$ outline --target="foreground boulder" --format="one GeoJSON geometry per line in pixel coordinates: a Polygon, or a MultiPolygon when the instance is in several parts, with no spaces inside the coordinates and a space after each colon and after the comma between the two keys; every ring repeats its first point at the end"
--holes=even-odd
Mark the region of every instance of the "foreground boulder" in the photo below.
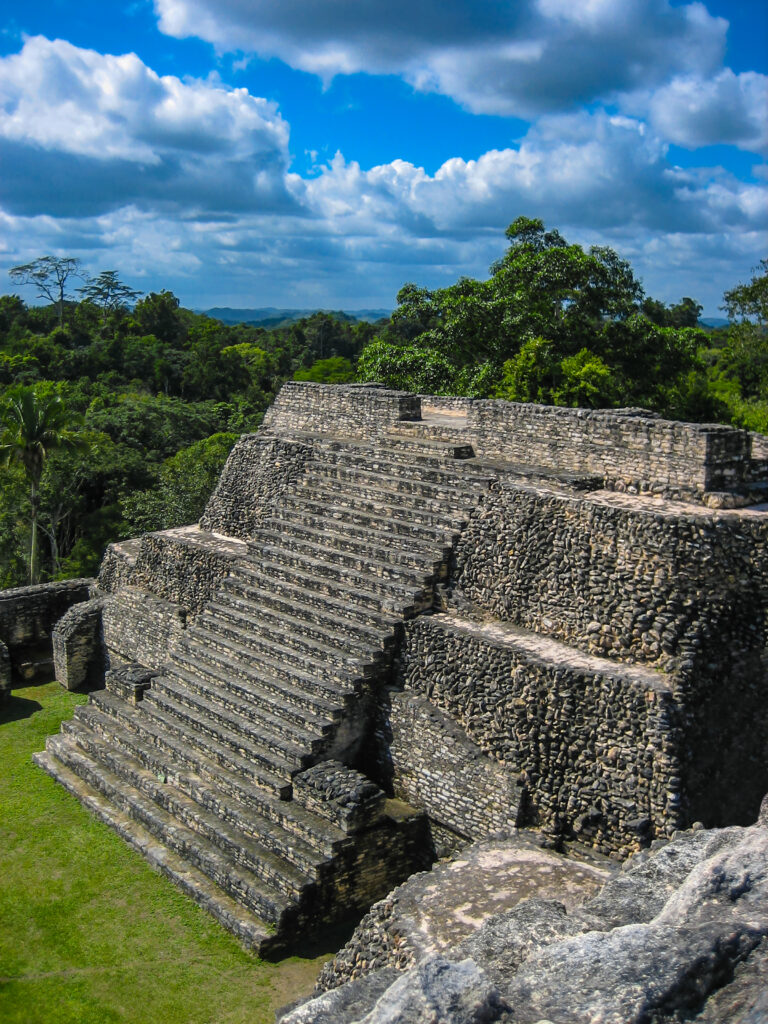
{"type": "MultiPolygon", "coordinates": [[[[683,1021],[757,1023],[768,1021],[768,807],[766,802],[755,826],[684,832],[652,851],[638,855],[582,905],[569,909],[559,900],[533,897],[487,919],[452,948],[430,953],[398,977],[391,965],[323,994],[282,1016],[280,1024],[353,1024],[411,1024],[433,1022],[460,1024],[501,1021],[507,1024],[646,1024],[678,1024],[683,1021]]],[[[420,876],[425,890],[429,888],[431,874],[420,876]]],[[[498,886],[505,885],[504,868],[500,869],[498,886]]]]}

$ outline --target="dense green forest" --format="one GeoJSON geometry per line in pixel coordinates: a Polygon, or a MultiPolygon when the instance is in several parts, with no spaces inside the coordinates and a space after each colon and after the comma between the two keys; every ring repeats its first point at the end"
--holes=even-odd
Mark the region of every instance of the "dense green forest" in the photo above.
{"type": "Polygon", "coordinates": [[[291,378],[333,383],[369,379],[414,391],[595,407],[640,406],[673,418],[725,422],[768,434],[768,262],[764,262],[749,282],[737,284],[723,297],[730,328],[705,331],[697,324],[701,307],[690,297],[670,306],[646,297],[629,264],[608,248],[581,249],[536,220],[519,218],[508,230],[509,247],[484,281],[462,279],[450,287],[431,291],[409,283],[400,291],[392,318],[372,324],[322,312],[275,328],[228,324],[184,309],[168,290],[142,296],[122,283],[116,271],[104,271],[71,294],[80,268],[76,260],[42,257],[11,272],[12,280],[35,284],[46,305],[29,307],[17,295],[0,296],[0,480],[0,587],[94,573],[106,544],[118,538],[196,521],[236,437],[258,427],[264,412],[284,381],[291,378]]]}

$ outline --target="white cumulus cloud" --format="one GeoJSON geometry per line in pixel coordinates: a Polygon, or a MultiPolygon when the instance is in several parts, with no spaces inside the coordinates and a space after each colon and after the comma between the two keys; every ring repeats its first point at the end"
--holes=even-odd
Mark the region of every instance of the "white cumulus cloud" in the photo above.
{"type": "Polygon", "coordinates": [[[646,113],[655,129],[672,142],[691,148],[715,144],[729,144],[754,152],[768,152],[768,76],[753,72],[737,74],[727,68],[708,80],[693,76],[677,77],[647,97],[644,103],[635,101],[634,106],[646,113]]]}
{"type": "Polygon", "coordinates": [[[214,82],[158,75],[134,54],[111,56],[76,47],[65,41],[36,37],[27,39],[20,53],[0,59],[0,157],[5,168],[0,183],[0,199],[7,208],[31,214],[81,212],[89,203],[92,213],[129,202],[220,209],[224,193],[227,204],[247,208],[288,202],[282,183],[288,159],[288,127],[271,102],[251,96],[246,89],[226,89],[214,82]]]}

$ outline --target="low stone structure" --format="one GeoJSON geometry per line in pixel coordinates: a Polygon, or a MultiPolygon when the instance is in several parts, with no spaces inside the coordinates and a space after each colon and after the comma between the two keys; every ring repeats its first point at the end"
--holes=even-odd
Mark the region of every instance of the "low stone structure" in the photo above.
{"type": "Polygon", "coordinates": [[[70,607],[88,599],[94,581],[90,579],[75,579],[54,583],[33,585],[0,591],[0,693],[9,691],[11,686],[51,680],[54,674],[52,635],[54,625],[70,607]]]}
{"type": "Polygon", "coordinates": [[[667,422],[636,409],[598,412],[411,395],[382,388],[290,383],[279,394],[259,433],[240,438],[199,524],[114,545],[105,555],[93,604],[70,611],[53,633],[65,685],[105,669],[106,683],[38,760],[252,946],[264,950],[288,946],[297,930],[363,908],[435,854],[496,833],[535,828],[552,845],[620,858],[691,825],[743,825],[753,820],[768,783],[768,682],[766,660],[768,510],[757,501],[765,493],[764,440],[731,428],[667,422]]]}

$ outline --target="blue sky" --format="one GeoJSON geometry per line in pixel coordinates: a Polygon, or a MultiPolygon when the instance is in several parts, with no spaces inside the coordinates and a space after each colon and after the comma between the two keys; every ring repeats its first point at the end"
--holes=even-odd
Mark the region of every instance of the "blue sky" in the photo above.
{"type": "Polygon", "coordinates": [[[259,0],[134,0],[123,3],[7,0],[0,25],[0,289],[12,291],[6,269],[45,253],[79,256],[89,273],[115,268],[130,285],[146,291],[169,287],[189,306],[391,307],[403,282],[443,286],[463,274],[482,278],[504,249],[504,228],[519,214],[540,218],[579,244],[608,244],[632,262],[648,293],[670,303],[690,294],[715,316],[725,289],[746,278],[768,250],[768,14],[764,1],[671,3],[666,0],[259,0]]]}

